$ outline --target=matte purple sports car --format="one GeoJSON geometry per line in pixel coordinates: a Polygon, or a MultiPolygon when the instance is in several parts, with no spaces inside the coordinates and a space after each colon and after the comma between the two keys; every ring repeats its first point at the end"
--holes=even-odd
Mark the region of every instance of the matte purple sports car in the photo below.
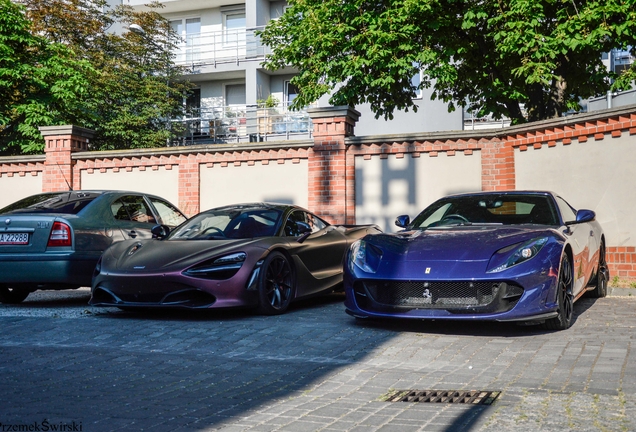
{"type": "Polygon", "coordinates": [[[596,297],[605,297],[609,274],[605,259],[605,236],[592,210],[575,210],[561,197],[549,192],[521,191],[507,191],[454,195],[439,200],[430,205],[411,222],[408,216],[399,216],[395,224],[405,229],[399,233],[368,236],[353,244],[346,257],[344,281],[347,312],[357,318],[394,318],[510,321],[530,324],[542,322],[547,329],[566,329],[572,324],[573,302],[587,292],[596,297]]]}
{"type": "Polygon", "coordinates": [[[331,291],[342,283],[343,255],[353,242],[367,234],[380,232],[376,225],[352,226],[333,226],[306,210],[292,205],[257,203],[227,206],[209,210],[191,218],[171,232],[164,226],[156,226],[153,230],[157,239],[122,242],[106,250],[97,266],[93,280],[90,304],[100,306],[114,306],[122,308],[161,307],[196,308],[254,307],[264,314],[282,314],[294,299],[331,291]]]}

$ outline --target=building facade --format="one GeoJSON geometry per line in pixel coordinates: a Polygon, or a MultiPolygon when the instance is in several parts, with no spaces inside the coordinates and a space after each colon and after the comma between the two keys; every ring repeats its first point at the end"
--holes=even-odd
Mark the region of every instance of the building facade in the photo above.
{"type": "MultiPolygon", "coordinates": [[[[270,21],[279,18],[287,8],[287,2],[279,0],[212,0],[160,0],[163,7],[160,11],[170,22],[173,28],[182,38],[181,45],[176,53],[175,62],[188,68],[187,79],[196,85],[193,95],[187,102],[188,116],[181,120],[188,125],[183,144],[222,143],[249,141],[254,142],[288,139],[310,139],[312,131],[311,121],[306,111],[291,111],[287,109],[298,91],[290,82],[296,71],[292,68],[276,71],[267,71],[261,64],[269,50],[260,41],[256,33],[270,21]]],[[[396,112],[393,121],[377,120],[367,104],[355,107],[361,114],[357,127],[362,133],[370,135],[389,133],[413,133],[463,129],[463,114],[460,109],[449,114],[446,103],[430,100],[430,92],[424,90],[417,97],[418,112],[396,112]]],[[[110,0],[115,4],[119,2],[143,11],[148,0],[110,0]]],[[[329,106],[327,96],[316,102],[314,107],[329,106]]]]}

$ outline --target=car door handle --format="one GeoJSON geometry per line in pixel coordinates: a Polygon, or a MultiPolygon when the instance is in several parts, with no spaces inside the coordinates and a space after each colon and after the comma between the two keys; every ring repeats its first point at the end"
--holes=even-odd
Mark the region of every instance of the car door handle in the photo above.
{"type": "Polygon", "coordinates": [[[594,231],[591,230],[590,232],[590,236],[593,237],[594,235],[594,231]]]}

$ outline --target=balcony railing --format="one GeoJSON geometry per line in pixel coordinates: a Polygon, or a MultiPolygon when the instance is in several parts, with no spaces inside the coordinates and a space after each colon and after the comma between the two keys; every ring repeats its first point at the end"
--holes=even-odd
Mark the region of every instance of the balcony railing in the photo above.
{"type": "Polygon", "coordinates": [[[242,61],[263,59],[266,54],[270,52],[269,48],[261,43],[260,38],[254,33],[261,28],[256,29],[208,32],[197,33],[188,35],[175,52],[175,63],[181,65],[188,65],[192,66],[234,62],[238,63],[242,61]]]}
{"type": "Polygon", "coordinates": [[[258,142],[276,140],[305,139],[311,138],[313,124],[306,111],[292,111],[283,105],[270,108],[262,108],[255,106],[229,106],[202,108],[192,111],[188,117],[181,119],[175,119],[171,121],[182,123],[185,127],[185,134],[172,144],[177,145],[210,144],[218,144],[240,142],[258,142]]]}

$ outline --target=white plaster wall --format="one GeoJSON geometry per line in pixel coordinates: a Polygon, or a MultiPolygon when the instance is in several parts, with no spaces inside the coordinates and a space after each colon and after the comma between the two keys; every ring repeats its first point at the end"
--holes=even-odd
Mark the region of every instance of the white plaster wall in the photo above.
{"type": "Polygon", "coordinates": [[[30,195],[38,194],[42,192],[42,173],[40,172],[34,176],[28,173],[24,176],[15,175],[11,177],[4,174],[0,177],[0,208],[4,208],[4,207],[30,195]]]}
{"type": "Polygon", "coordinates": [[[608,246],[636,246],[636,177],[634,173],[636,165],[636,136],[624,134],[618,138],[607,137],[598,141],[591,139],[584,143],[580,143],[576,140],[569,145],[558,144],[554,147],[530,148],[526,151],[515,150],[516,176],[516,189],[534,189],[551,190],[559,194],[574,207],[578,209],[584,208],[594,210],[605,232],[608,246]]]}
{"type": "Polygon", "coordinates": [[[216,163],[212,168],[201,164],[200,173],[200,207],[201,211],[220,206],[239,203],[258,202],[268,202],[291,203],[307,208],[308,202],[308,161],[304,159],[297,163],[287,161],[283,164],[279,164],[275,161],[271,161],[266,165],[257,162],[253,167],[243,163],[239,166],[229,165],[225,168],[216,163]]]}
{"type": "MultiPolygon", "coordinates": [[[[169,170],[162,166],[155,170],[148,168],[144,171],[135,168],[131,171],[122,170],[115,172],[110,169],[103,173],[97,170],[90,174],[85,170],[81,170],[81,181],[82,189],[87,190],[94,189],[123,190],[147,193],[159,196],[167,200],[177,207],[179,205],[178,170],[176,167],[169,170]]],[[[180,209],[190,216],[188,209],[180,209]]]]}
{"type": "Polygon", "coordinates": [[[408,214],[412,219],[427,206],[437,199],[450,194],[477,191],[481,190],[481,161],[480,152],[475,151],[471,156],[459,152],[452,156],[440,152],[436,158],[423,154],[418,158],[413,158],[408,154],[399,159],[394,155],[390,155],[386,160],[374,155],[369,161],[360,156],[355,158],[356,178],[356,222],[360,224],[369,223],[378,224],[385,232],[395,232],[400,229],[393,224],[397,215],[408,214]]]}

